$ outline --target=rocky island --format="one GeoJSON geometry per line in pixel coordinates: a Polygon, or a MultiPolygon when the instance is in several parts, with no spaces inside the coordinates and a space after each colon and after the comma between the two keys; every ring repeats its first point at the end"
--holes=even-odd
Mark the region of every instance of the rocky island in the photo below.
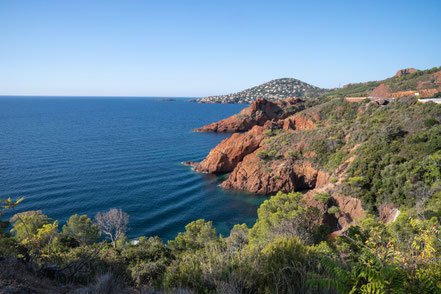
{"type": "Polygon", "coordinates": [[[168,98],[157,98],[153,99],[149,99],[152,101],[162,101],[169,102],[176,101],[176,99],[168,98]]]}

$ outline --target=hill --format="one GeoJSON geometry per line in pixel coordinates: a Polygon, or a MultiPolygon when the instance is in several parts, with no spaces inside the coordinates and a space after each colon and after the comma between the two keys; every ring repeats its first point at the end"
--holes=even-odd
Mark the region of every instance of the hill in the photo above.
{"type": "Polygon", "coordinates": [[[399,98],[415,96],[415,93],[419,93],[423,98],[430,97],[441,91],[441,67],[435,67],[430,69],[424,70],[407,69],[399,70],[393,77],[383,80],[349,84],[342,87],[344,88],[335,89],[328,92],[321,96],[321,98],[366,97],[391,98],[399,98]]]}
{"type": "Polygon", "coordinates": [[[255,87],[238,92],[226,95],[212,96],[194,100],[195,102],[204,103],[227,103],[250,104],[259,99],[265,99],[269,101],[273,101],[291,97],[306,98],[327,98],[364,97],[387,98],[396,98],[411,97],[418,93],[422,98],[433,97],[436,93],[441,92],[441,67],[436,67],[426,70],[417,70],[413,68],[399,69],[393,77],[382,80],[348,84],[340,88],[330,90],[317,87],[293,78],[285,78],[273,80],[255,87]]]}
{"type": "Polygon", "coordinates": [[[262,98],[271,101],[283,99],[291,97],[306,98],[312,98],[317,97],[327,92],[329,90],[320,88],[292,78],[283,78],[270,81],[255,87],[231,94],[216,96],[208,96],[197,101],[200,103],[227,103],[250,104],[256,100],[262,98]]]}

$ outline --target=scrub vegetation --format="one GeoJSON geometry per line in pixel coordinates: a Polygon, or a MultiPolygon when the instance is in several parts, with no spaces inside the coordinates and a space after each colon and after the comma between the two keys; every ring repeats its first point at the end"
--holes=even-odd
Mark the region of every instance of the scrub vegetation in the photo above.
{"type": "MultiPolygon", "coordinates": [[[[238,223],[227,236],[219,236],[211,222],[200,219],[189,224],[175,239],[165,242],[157,237],[141,237],[134,241],[127,240],[125,233],[130,225],[128,214],[116,209],[97,214],[93,219],[85,215],[74,215],[62,226],[41,211],[20,211],[22,199],[2,199],[2,211],[12,211],[15,215],[8,220],[3,218],[0,223],[0,261],[8,265],[0,269],[0,287],[12,287],[11,281],[17,281],[23,291],[33,289],[37,292],[120,293],[380,293],[441,293],[441,106],[430,102],[422,104],[415,99],[406,99],[384,106],[369,102],[349,103],[340,98],[328,101],[322,100],[305,111],[313,111],[321,116],[321,126],[316,129],[293,132],[281,130],[271,135],[264,145],[265,151],[257,154],[263,164],[284,159],[283,155],[297,159],[307,155],[320,168],[331,171],[353,156],[344,178],[333,178],[332,183],[340,184],[342,193],[361,199],[366,214],[341,235],[329,238],[330,227],[320,221],[323,211],[307,205],[301,193],[278,193],[262,204],[258,210],[258,218],[252,227],[238,223]],[[402,211],[393,222],[385,224],[379,220],[379,206],[392,203],[402,211]],[[292,147],[300,139],[308,149],[299,151],[292,147]]],[[[321,203],[329,202],[331,196],[324,192],[315,194],[314,200],[321,203]]],[[[341,212],[338,206],[331,206],[326,213],[338,216],[341,212]]]]}

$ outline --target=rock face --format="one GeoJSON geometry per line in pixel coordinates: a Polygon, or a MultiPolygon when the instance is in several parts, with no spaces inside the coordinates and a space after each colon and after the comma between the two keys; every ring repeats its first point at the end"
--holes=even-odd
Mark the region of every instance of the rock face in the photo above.
{"type": "Polygon", "coordinates": [[[384,84],[381,84],[371,92],[370,96],[371,96],[375,98],[387,98],[391,97],[392,92],[391,90],[388,86],[384,84]]]}
{"type": "Polygon", "coordinates": [[[245,157],[243,161],[238,164],[226,181],[221,184],[222,188],[246,191],[259,194],[273,194],[279,191],[288,192],[314,188],[324,184],[329,180],[329,175],[322,171],[316,169],[308,162],[291,162],[287,161],[279,162],[275,162],[270,166],[264,166],[257,155],[254,153],[245,157]]]}
{"type": "Polygon", "coordinates": [[[211,150],[207,157],[201,162],[194,165],[194,169],[199,172],[208,173],[224,173],[231,172],[244,157],[257,149],[264,138],[263,134],[264,126],[254,126],[251,130],[246,133],[235,133],[230,138],[224,139],[221,143],[211,150]]]}
{"type": "Polygon", "coordinates": [[[362,203],[360,199],[342,195],[335,192],[332,196],[340,210],[340,212],[335,215],[337,219],[337,223],[339,224],[339,229],[343,231],[347,230],[350,226],[354,224],[355,220],[361,218],[364,214],[364,210],[362,207],[362,203]]]}
{"type": "Polygon", "coordinates": [[[419,71],[414,68],[407,68],[399,70],[398,70],[396,74],[395,73],[394,77],[398,77],[404,75],[413,73],[419,71]]]}
{"type": "Polygon", "coordinates": [[[386,224],[387,224],[394,221],[400,213],[397,206],[393,204],[386,204],[388,205],[383,205],[379,207],[380,217],[380,221],[381,221],[386,224]]]}
{"type": "MultiPolygon", "coordinates": [[[[319,113],[312,111],[308,111],[302,114],[295,114],[300,110],[304,110],[304,101],[296,98],[287,98],[289,99],[273,102],[259,99],[246,109],[242,110],[240,114],[202,128],[197,131],[242,131],[254,124],[250,130],[244,133],[236,133],[224,140],[210,152],[208,156],[200,163],[191,163],[196,171],[204,173],[231,173],[226,181],[222,184],[222,188],[240,190],[263,194],[271,194],[280,191],[288,192],[318,187],[326,183],[330,179],[328,174],[315,168],[308,160],[297,161],[291,156],[279,154],[277,160],[262,160],[258,156],[259,151],[265,152],[264,140],[271,138],[271,133],[264,135],[270,130],[276,132],[281,129],[290,132],[316,128],[316,122],[320,120],[319,113]]],[[[303,153],[304,143],[299,141],[294,150],[303,153]]],[[[306,159],[314,156],[313,152],[304,153],[306,159]]]]}
{"type": "Polygon", "coordinates": [[[322,223],[326,223],[332,228],[333,232],[332,237],[338,236],[352,225],[354,225],[356,220],[360,218],[364,215],[364,211],[361,200],[353,197],[342,195],[333,191],[335,186],[331,184],[328,184],[317,189],[312,190],[303,195],[308,206],[317,207],[322,213],[322,223]],[[320,193],[327,193],[330,195],[330,199],[325,203],[315,200],[315,195],[320,193]],[[328,214],[328,209],[334,206],[339,208],[339,212],[332,214],[328,214]]]}
{"type": "Polygon", "coordinates": [[[441,71],[439,71],[433,74],[434,79],[435,77],[436,83],[441,85],[441,71]]]}
{"type": "Polygon", "coordinates": [[[273,102],[262,99],[257,100],[247,108],[243,109],[239,114],[232,116],[228,118],[194,130],[196,132],[242,132],[250,130],[255,125],[263,126],[266,121],[276,118],[281,119],[285,118],[305,108],[303,100],[296,98],[289,98],[273,102]]]}
{"type": "Polygon", "coordinates": [[[315,122],[311,119],[301,115],[294,115],[283,120],[282,128],[285,130],[297,130],[312,129],[316,128],[316,126],[315,122]]]}

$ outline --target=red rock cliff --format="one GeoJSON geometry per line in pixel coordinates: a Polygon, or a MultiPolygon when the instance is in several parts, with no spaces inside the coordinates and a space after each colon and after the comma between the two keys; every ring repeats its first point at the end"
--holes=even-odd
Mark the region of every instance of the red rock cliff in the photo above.
{"type": "Polygon", "coordinates": [[[207,157],[201,162],[195,165],[195,170],[199,172],[212,173],[224,173],[231,172],[245,156],[253,152],[258,148],[264,137],[263,134],[264,127],[260,126],[254,126],[251,130],[245,133],[235,133],[230,138],[224,139],[221,143],[211,150],[207,157]]]}
{"type": "Polygon", "coordinates": [[[300,115],[294,115],[283,120],[282,124],[282,128],[285,130],[299,130],[312,129],[316,128],[316,126],[315,122],[311,119],[299,114],[300,115]]]}
{"type": "Polygon", "coordinates": [[[296,98],[288,98],[284,100],[279,100],[274,102],[263,99],[258,99],[247,108],[243,109],[240,113],[223,120],[205,126],[194,130],[196,132],[242,132],[250,130],[255,125],[263,126],[266,121],[276,118],[281,119],[285,118],[295,113],[304,109],[304,100],[296,98]]]}
{"type": "Polygon", "coordinates": [[[404,75],[413,73],[419,71],[414,68],[407,68],[399,70],[398,70],[396,74],[395,73],[394,77],[398,77],[404,75]]]}
{"type": "Polygon", "coordinates": [[[279,191],[286,192],[296,191],[318,187],[327,183],[329,179],[329,174],[314,168],[308,161],[301,162],[277,161],[266,163],[259,158],[255,152],[245,157],[237,166],[229,176],[227,180],[222,183],[221,188],[240,190],[261,194],[274,194],[279,191]]]}

